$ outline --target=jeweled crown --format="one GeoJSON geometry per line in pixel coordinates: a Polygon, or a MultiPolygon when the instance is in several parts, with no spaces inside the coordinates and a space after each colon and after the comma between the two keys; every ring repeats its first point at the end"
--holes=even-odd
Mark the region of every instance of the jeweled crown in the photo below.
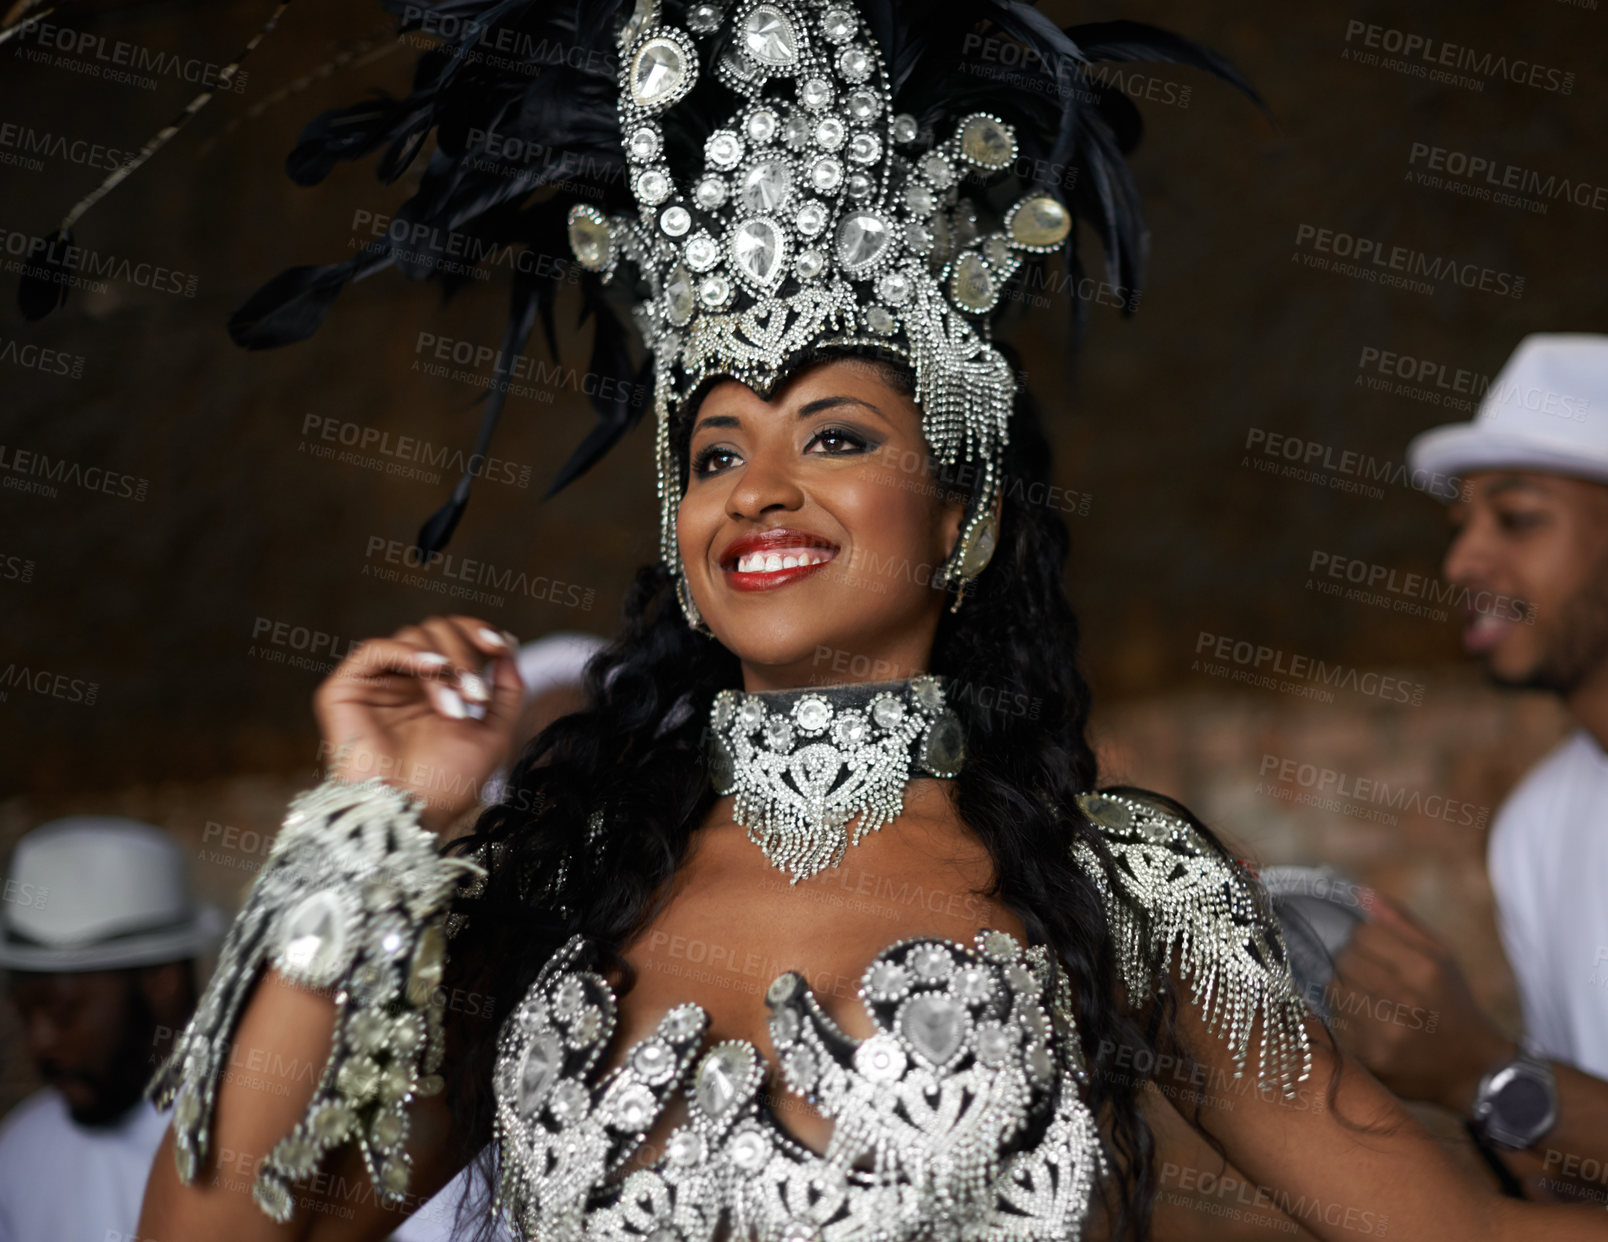
{"type": "Polygon", "coordinates": [[[1073,224],[1067,208],[1046,189],[1034,189],[1010,206],[996,230],[983,232],[962,181],[1004,173],[1017,158],[1013,127],[990,113],[968,113],[938,142],[924,141],[914,116],[894,113],[882,55],[863,17],[848,4],[777,0],[742,0],[727,13],[707,2],[687,9],[684,29],[663,21],[657,0],[642,0],[620,34],[619,117],[637,216],[608,216],[584,202],[569,211],[570,244],[581,265],[610,277],[622,261],[634,264],[648,289],[633,314],[654,360],[662,558],[676,572],[684,609],[697,616],[682,579],[675,537],[675,510],[685,481],[671,448],[670,421],[677,408],[713,376],[730,376],[767,395],[792,359],[815,346],[869,346],[902,356],[914,372],[925,437],[940,463],[970,461],[982,467],[956,552],[933,576],[938,585],[964,575],[996,497],[1015,384],[1012,370],[990,342],[989,316],[1025,255],[1060,250],[1073,224]],[[689,180],[668,158],[667,125],[674,131],[674,111],[708,73],[736,95],[740,106],[703,143],[701,171],[689,180]]]}

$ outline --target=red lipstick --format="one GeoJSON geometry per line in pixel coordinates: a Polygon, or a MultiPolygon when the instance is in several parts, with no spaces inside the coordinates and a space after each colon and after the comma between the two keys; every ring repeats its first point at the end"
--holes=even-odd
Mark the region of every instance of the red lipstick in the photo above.
{"type": "Polygon", "coordinates": [[[741,591],[763,591],[783,586],[807,576],[828,564],[840,550],[837,544],[813,533],[789,528],[777,528],[739,536],[726,547],[719,560],[727,582],[733,589],[741,591]]]}

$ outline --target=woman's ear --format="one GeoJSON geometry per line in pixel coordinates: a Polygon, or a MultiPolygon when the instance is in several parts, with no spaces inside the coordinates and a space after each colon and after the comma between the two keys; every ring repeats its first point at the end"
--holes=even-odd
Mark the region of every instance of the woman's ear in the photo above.
{"type": "Polygon", "coordinates": [[[964,494],[955,489],[944,487],[940,494],[943,498],[940,509],[940,519],[939,523],[941,546],[944,551],[940,561],[947,561],[955,553],[965,512],[967,500],[964,494]]]}
{"type": "MultiPolygon", "coordinates": [[[[941,531],[946,560],[954,555],[958,542],[961,528],[969,501],[969,497],[946,488],[941,519],[941,531]]],[[[996,494],[992,508],[993,524],[997,541],[1001,527],[1003,503],[1003,487],[996,494]]]]}

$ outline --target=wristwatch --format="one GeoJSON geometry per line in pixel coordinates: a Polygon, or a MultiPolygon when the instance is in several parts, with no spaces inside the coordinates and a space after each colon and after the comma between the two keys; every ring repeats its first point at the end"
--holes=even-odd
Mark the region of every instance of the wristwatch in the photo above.
{"type": "Polygon", "coordinates": [[[1473,1109],[1473,1124],[1480,1137],[1496,1146],[1517,1150],[1530,1147],[1551,1129],[1557,1120],[1557,1098],[1554,1076],[1548,1063],[1522,1049],[1514,1059],[1483,1077],[1476,1092],[1473,1109]]]}

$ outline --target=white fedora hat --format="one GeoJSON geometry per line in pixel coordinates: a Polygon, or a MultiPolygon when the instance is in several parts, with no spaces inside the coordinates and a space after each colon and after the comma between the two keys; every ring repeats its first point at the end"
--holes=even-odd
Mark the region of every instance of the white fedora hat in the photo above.
{"type": "Polygon", "coordinates": [[[1608,482],[1608,335],[1574,333],[1570,334],[1533,334],[1524,338],[1487,390],[1472,422],[1441,426],[1418,435],[1408,447],[1412,470],[1459,477],[1475,471],[1503,469],[1537,471],[1608,482]]]}
{"type": "Polygon", "coordinates": [[[58,973],[146,966],[193,958],[216,942],[224,922],[217,908],[198,904],[190,891],[187,859],[178,844],[156,827],[121,817],[78,816],[54,820],[25,835],[16,846],[4,884],[4,901],[0,903],[0,967],[16,970],[58,973]]]}

